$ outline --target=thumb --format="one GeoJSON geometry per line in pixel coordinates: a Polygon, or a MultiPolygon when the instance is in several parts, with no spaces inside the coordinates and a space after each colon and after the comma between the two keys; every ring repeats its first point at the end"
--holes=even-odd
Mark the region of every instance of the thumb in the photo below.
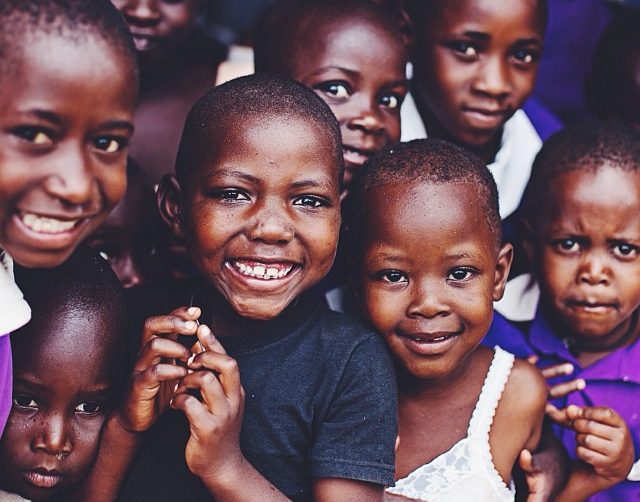
{"type": "Polygon", "coordinates": [[[523,449],[519,456],[519,464],[522,470],[527,474],[535,474],[539,472],[539,468],[535,459],[535,458],[528,449],[523,449]]]}

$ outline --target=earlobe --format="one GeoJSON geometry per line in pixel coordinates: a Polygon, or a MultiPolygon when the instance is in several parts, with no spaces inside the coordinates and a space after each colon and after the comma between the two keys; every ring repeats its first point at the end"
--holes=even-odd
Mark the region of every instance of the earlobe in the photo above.
{"type": "Polygon", "coordinates": [[[157,194],[157,207],[162,219],[169,227],[174,235],[180,238],[184,238],[184,222],[181,209],[181,187],[175,175],[171,174],[167,174],[162,179],[158,187],[157,194]]]}
{"type": "Polygon", "coordinates": [[[503,296],[507,280],[513,259],[513,247],[510,243],[506,243],[499,250],[494,279],[493,298],[494,302],[500,300],[503,296]]]}

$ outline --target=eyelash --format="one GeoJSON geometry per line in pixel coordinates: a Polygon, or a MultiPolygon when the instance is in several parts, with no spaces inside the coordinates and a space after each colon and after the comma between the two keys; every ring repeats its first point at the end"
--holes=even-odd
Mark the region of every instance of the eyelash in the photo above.
{"type": "Polygon", "coordinates": [[[303,195],[293,199],[292,203],[293,205],[306,207],[310,209],[316,209],[322,207],[327,207],[331,204],[325,199],[317,196],[309,195],[303,195]]]}
{"type": "MultiPolygon", "coordinates": [[[[98,402],[89,401],[80,403],[74,408],[74,411],[83,415],[95,415],[103,413],[103,405],[98,402]],[[83,410],[80,408],[87,405],[95,409],[88,411],[83,410]]],[[[36,400],[29,396],[23,395],[18,395],[13,398],[13,407],[20,410],[38,410],[39,406],[36,400]],[[21,404],[20,401],[28,401],[28,404],[21,404]]]]}
{"type": "Polygon", "coordinates": [[[397,270],[384,270],[377,274],[378,278],[383,282],[390,284],[396,284],[407,283],[408,279],[405,273],[397,270]],[[392,276],[397,279],[398,280],[392,280],[392,276]]]}
{"type": "Polygon", "coordinates": [[[466,282],[470,280],[477,275],[477,271],[475,269],[468,267],[458,267],[448,272],[447,276],[447,280],[457,283],[462,283],[466,282]],[[466,275],[462,278],[457,278],[453,277],[453,274],[457,273],[462,272],[466,275]]]}
{"type": "Polygon", "coordinates": [[[11,130],[11,133],[22,140],[39,147],[43,147],[50,146],[53,142],[54,132],[48,129],[40,126],[30,126],[26,125],[24,126],[18,126],[11,130]]]}
{"type": "Polygon", "coordinates": [[[340,81],[331,81],[327,82],[324,82],[318,85],[316,88],[333,99],[339,100],[343,100],[348,98],[351,94],[351,90],[349,86],[346,82],[340,81]],[[343,95],[337,95],[341,93],[341,89],[343,95]]]}
{"type": "Polygon", "coordinates": [[[225,203],[232,203],[244,201],[249,201],[250,197],[244,192],[238,189],[228,188],[223,189],[217,189],[210,191],[210,195],[214,198],[219,200],[225,203]]]}
{"type": "MultiPolygon", "coordinates": [[[[634,245],[627,242],[613,242],[610,246],[611,253],[616,257],[623,260],[631,260],[636,258],[640,253],[640,247],[634,245]],[[622,248],[627,248],[630,252],[626,254],[620,252],[616,252],[616,249],[620,250],[622,248]]],[[[558,239],[552,242],[553,248],[562,254],[571,255],[583,251],[586,246],[579,239],[573,238],[565,238],[561,239],[558,239]]]]}
{"type": "Polygon", "coordinates": [[[112,154],[120,152],[126,148],[127,148],[129,142],[128,138],[111,136],[98,136],[93,142],[94,147],[98,150],[104,153],[108,154],[112,154]],[[100,144],[106,140],[107,144],[104,147],[100,144]]]}

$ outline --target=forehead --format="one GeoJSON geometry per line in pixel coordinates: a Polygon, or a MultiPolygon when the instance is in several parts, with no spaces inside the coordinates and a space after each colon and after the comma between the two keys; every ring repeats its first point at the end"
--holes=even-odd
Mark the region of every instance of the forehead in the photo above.
{"type": "MultiPolygon", "coordinates": [[[[26,99],[29,103],[21,103],[22,106],[32,106],[46,109],[59,103],[72,104],[79,95],[92,95],[97,109],[106,110],[115,114],[124,113],[128,116],[135,105],[136,93],[134,71],[123,55],[109,46],[107,42],[98,36],[87,35],[77,40],[55,33],[25,34],[20,53],[19,70],[9,78],[2,78],[2,95],[10,99],[4,100],[0,97],[0,103],[14,105],[16,99],[26,99]]],[[[89,115],[94,111],[93,107],[77,108],[85,114],[89,115]]]]}
{"type": "Polygon", "coordinates": [[[208,176],[215,174],[216,170],[233,166],[233,170],[252,171],[251,175],[266,179],[273,182],[293,176],[303,177],[310,175],[323,177],[327,183],[338,185],[339,160],[338,151],[332,137],[332,133],[328,128],[324,129],[312,119],[295,115],[260,114],[256,116],[244,118],[240,124],[234,123],[237,118],[220,129],[214,140],[212,162],[200,169],[201,175],[208,176]]]}
{"type": "Polygon", "coordinates": [[[431,183],[414,181],[373,187],[367,194],[366,235],[370,235],[373,242],[378,241],[388,242],[400,247],[413,247],[416,253],[431,253],[437,248],[442,252],[459,245],[471,245],[479,249],[495,250],[495,238],[489,227],[485,213],[485,208],[476,188],[469,183],[462,182],[431,183]]]}
{"type": "MultiPolygon", "coordinates": [[[[297,37],[305,40],[293,40],[298,49],[294,53],[294,62],[298,65],[319,67],[328,64],[348,68],[353,67],[354,61],[364,61],[374,60],[382,64],[390,64],[403,65],[406,57],[404,45],[399,37],[390,32],[388,28],[371,16],[356,13],[352,15],[343,14],[336,18],[321,18],[321,22],[308,24],[308,31],[297,30],[297,37]],[[313,54],[314,58],[309,58],[309,53],[313,54]]],[[[402,77],[404,73],[404,67],[402,67],[402,77]]]]}
{"type": "Polygon", "coordinates": [[[593,171],[579,169],[559,174],[553,181],[553,187],[551,191],[551,204],[546,204],[545,220],[556,223],[568,219],[577,218],[585,222],[592,222],[589,226],[600,227],[606,222],[607,226],[614,224],[625,225],[633,221],[636,226],[640,218],[640,172],[624,170],[613,166],[605,166],[593,171]]]}
{"type": "Polygon", "coordinates": [[[501,38],[543,37],[544,32],[544,22],[542,9],[539,4],[539,0],[513,0],[509,2],[509,8],[505,8],[504,0],[446,0],[437,2],[438,6],[427,21],[430,30],[436,33],[451,31],[466,31],[487,34],[501,38]]]}

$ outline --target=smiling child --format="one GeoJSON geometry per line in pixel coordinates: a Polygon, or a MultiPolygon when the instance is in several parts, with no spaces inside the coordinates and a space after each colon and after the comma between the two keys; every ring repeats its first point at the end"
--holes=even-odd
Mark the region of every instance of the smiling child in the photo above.
{"type": "Polygon", "coordinates": [[[625,481],[640,444],[640,422],[638,415],[640,376],[637,370],[640,328],[638,321],[640,305],[640,136],[627,124],[606,123],[583,125],[562,131],[549,139],[536,159],[530,184],[524,197],[522,229],[526,251],[534,274],[518,277],[509,282],[504,300],[495,308],[515,325],[496,315],[487,340],[523,356],[536,355],[540,367],[553,366],[546,371],[552,385],[547,413],[557,423],[556,432],[575,461],[575,471],[560,500],[583,500],[591,496],[593,501],[632,500],[640,495],[637,481],[625,481]]]}
{"type": "Polygon", "coordinates": [[[500,221],[495,183],[482,161],[466,151],[443,141],[429,139],[400,144],[374,158],[355,187],[352,201],[354,209],[348,230],[357,275],[358,293],[363,312],[374,327],[384,336],[397,364],[399,403],[399,440],[396,456],[396,485],[387,492],[429,502],[468,500],[515,500],[511,474],[523,448],[536,449],[540,436],[547,387],[536,368],[500,349],[490,350],[479,345],[491,325],[493,302],[502,296],[512,257],[511,244],[501,245],[500,221]]]}
{"type": "Polygon", "coordinates": [[[501,217],[505,218],[517,209],[528,180],[533,160],[541,145],[540,139],[526,115],[520,108],[533,89],[542,48],[547,15],[546,0],[514,0],[507,9],[502,0],[415,0],[408,3],[415,26],[414,54],[412,60],[414,68],[411,90],[428,136],[441,138],[469,149],[487,163],[498,187],[501,217]]]}
{"type": "MultiPolygon", "coordinates": [[[[380,500],[384,486],[393,482],[394,443],[396,435],[396,399],[393,367],[380,337],[357,322],[331,311],[306,292],[330,270],[335,256],[340,222],[340,185],[342,158],[339,126],[327,105],[309,89],[295,81],[257,74],[228,82],[204,95],[189,113],[179,151],[175,175],[164,178],[158,194],[161,213],[176,234],[186,239],[188,253],[200,276],[173,305],[192,305],[146,321],[143,352],[178,335],[197,335],[187,376],[147,390],[151,413],[143,420],[127,418],[121,436],[148,429],[171,397],[174,410],[164,414],[146,435],[118,498],[123,501],[222,500],[380,500]]],[[[104,441],[104,461],[96,471],[96,485],[104,496],[104,484],[123,477],[133,452],[104,441]]],[[[167,362],[157,358],[148,371],[164,372],[167,362]]]]}
{"type": "Polygon", "coordinates": [[[277,2],[261,21],[255,37],[255,59],[257,71],[273,72],[295,79],[314,90],[330,107],[340,123],[344,152],[345,171],[343,184],[348,188],[355,174],[367,159],[387,145],[400,140],[400,109],[408,87],[404,72],[408,56],[403,34],[390,8],[385,8],[368,0],[334,0],[312,1],[285,0],[277,2]]]}
{"type": "Polygon", "coordinates": [[[137,94],[137,67],[135,51],[126,26],[109,1],[55,0],[33,0],[25,10],[25,3],[17,0],[0,0],[0,243],[2,262],[0,269],[0,432],[8,412],[11,383],[11,366],[9,338],[3,335],[23,325],[29,320],[29,310],[11,276],[12,260],[29,267],[53,267],[64,261],[84,238],[99,226],[125,192],[126,147],[133,130],[133,112],[137,94]]]}
{"type": "Polygon", "coordinates": [[[96,253],[80,247],[63,265],[52,269],[20,269],[16,271],[17,280],[33,310],[33,321],[12,334],[15,367],[12,411],[0,444],[0,488],[32,500],[43,500],[78,483],[91,467],[98,449],[99,437],[106,416],[115,403],[124,368],[123,348],[126,319],[123,294],[116,278],[107,265],[96,253]]]}

